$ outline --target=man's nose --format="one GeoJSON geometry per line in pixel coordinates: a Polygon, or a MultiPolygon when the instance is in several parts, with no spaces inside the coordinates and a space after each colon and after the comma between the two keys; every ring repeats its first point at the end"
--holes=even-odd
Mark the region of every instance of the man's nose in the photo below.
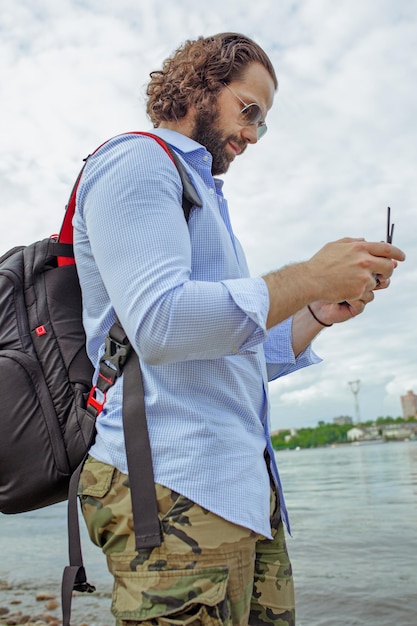
{"type": "Polygon", "coordinates": [[[247,143],[255,144],[258,140],[257,128],[256,125],[249,125],[242,127],[241,135],[247,143]]]}

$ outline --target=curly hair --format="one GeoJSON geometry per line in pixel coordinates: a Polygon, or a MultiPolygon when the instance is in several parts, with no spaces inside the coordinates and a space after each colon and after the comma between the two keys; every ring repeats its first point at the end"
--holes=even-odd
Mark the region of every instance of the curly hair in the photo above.
{"type": "Polygon", "coordinates": [[[184,117],[192,105],[201,110],[214,101],[224,83],[228,83],[241,78],[248,64],[254,62],[261,63],[268,71],[277,90],[278,83],[274,68],[268,56],[259,45],[246,36],[236,33],[221,33],[210,37],[200,37],[195,40],[188,40],[177,49],[172,55],[164,61],[162,69],[150,73],[150,80],[146,92],[148,97],[146,111],[154,126],[158,127],[162,121],[178,120],[184,117]]]}

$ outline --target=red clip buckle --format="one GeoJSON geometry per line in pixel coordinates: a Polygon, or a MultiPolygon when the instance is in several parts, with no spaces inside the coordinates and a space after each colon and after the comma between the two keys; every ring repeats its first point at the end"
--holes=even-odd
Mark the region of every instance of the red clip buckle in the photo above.
{"type": "Polygon", "coordinates": [[[91,389],[87,402],[87,406],[92,406],[97,412],[97,416],[102,412],[104,405],[106,401],[106,392],[103,393],[103,400],[104,401],[100,402],[96,399],[95,394],[97,387],[95,386],[91,389]]]}

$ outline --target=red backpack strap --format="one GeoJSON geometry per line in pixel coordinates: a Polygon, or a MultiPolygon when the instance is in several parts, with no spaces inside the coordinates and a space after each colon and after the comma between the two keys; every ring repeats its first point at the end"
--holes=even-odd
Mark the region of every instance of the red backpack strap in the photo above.
{"type": "MultiPolygon", "coordinates": [[[[72,222],[76,206],[76,196],[79,184],[87,161],[89,157],[99,151],[109,140],[104,142],[90,155],[85,160],[85,162],[77,178],[70,195],[69,200],[66,206],[65,215],[58,238],[58,242],[73,245],[73,227],[72,222]]],[[[134,131],[125,134],[133,134],[147,136],[153,138],[165,151],[178,168],[178,163],[167,144],[159,137],[151,133],[138,131],[134,131]]],[[[61,266],[75,264],[75,259],[72,257],[59,257],[57,259],[58,266],[61,266]]],[[[202,205],[199,202],[195,202],[195,204],[202,205]]],[[[198,195],[196,200],[199,201],[198,195]]]]}

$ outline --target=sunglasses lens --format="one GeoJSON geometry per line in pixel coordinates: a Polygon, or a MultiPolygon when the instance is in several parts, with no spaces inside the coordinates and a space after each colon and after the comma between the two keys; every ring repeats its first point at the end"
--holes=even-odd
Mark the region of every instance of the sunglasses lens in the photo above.
{"type": "Polygon", "coordinates": [[[258,104],[253,103],[244,107],[241,112],[242,117],[245,123],[249,125],[256,125],[262,122],[262,112],[258,104]]]}
{"type": "Polygon", "coordinates": [[[265,134],[267,131],[267,126],[265,123],[261,123],[257,128],[257,136],[258,140],[262,138],[265,134]]]}
{"type": "Polygon", "coordinates": [[[244,124],[257,126],[257,134],[258,140],[264,136],[267,131],[267,126],[263,120],[262,111],[260,107],[256,103],[252,103],[243,108],[241,112],[241,116],[244,124]]]}

